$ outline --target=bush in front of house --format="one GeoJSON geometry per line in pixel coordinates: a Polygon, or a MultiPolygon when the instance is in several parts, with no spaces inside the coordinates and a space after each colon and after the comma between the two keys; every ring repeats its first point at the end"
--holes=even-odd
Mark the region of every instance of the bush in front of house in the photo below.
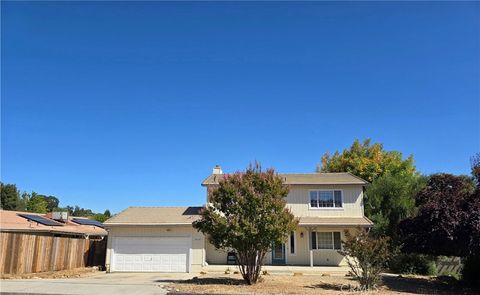
{"type": "Polygon", "coordinates": [[[360,284],[362,290],[366,291],[375,289],[381,280],[381,273],[386,269],[387,261],[390,255],[389,248],[389,237],[383,237],[375,238],[370,236],[366,230],[358,229],[358,234],[352,234],[348,231],[345,232],[345,241],[343,241],[343,249],[338,252],[345,257],[347,262],[354,277],[360,284]]]}
{"type": "Polygon", "coordinates": [[[411,254],[399,253],[391,258],[389,262],[389,268],[391,272],[403,274],[433,275],[432,276],[437,274],[437,268],[436,263],[434,257],[428,255],[416,254],[411,254]]]}

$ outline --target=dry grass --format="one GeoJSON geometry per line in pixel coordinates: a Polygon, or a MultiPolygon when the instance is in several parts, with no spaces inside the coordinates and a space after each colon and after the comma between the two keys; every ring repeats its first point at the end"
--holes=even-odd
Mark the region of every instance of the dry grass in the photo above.
{"type": "MultiPolygon", "coordinates": [[[[357,286],[356,282],[348,277],[344,277],[313,275],[294,276],[278,275],[263,276],[261,282],[251,286],[245,284],[239,275],[207,274],[185,281],[178,281],[171,285],[172,289],[179,293],[200,294],[346,294],[353,293],[349,286],[357,286]]],[[[389,277],[384,279],[384,284],[376,289],[369,292],[379,294],[437,294],[441,295],[445,294],[476,294],[470,290],[461,288],[438,280],[425,277],[410,277],[406,278],[396,277],[389,277]]],[[[358,294],[363,292],[354,292],[358,294]]]]}
{"type": "Polygon", "coordinates": [[[93,274],[98,273],[98,268],[94,267],[88,267],[84,268],[78,268],[67,270],[56,271],[24,274],[1,274],[0,277],[2,279],[28,279],[37,278],[41,279],[64,278],[75,278],[88,276],[93,274]]]}

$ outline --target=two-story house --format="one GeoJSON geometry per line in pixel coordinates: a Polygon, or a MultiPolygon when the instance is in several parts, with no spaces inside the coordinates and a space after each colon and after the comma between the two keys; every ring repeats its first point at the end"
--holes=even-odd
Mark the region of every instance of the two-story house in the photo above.
{"type": "MultiPolygon", "coordinates": [[[[291,211],[300,220],[297,229],[289,235],[288,240],[283,244],[275,245],[267,257],[266,264],[291,265],[345,265],[344,259],[338,252],[346,229],[355,231],[358,227],[370,227],[373,223],[364,216],[363,201],[363,189],[367,182],[349,173],[306,173],[304,174],[279,174],[290,189],[286,202],[291,211]]],[[[201,207],[130,207],[105,222],[106,227],[109,233],[106,264],[109,271],[156,272],[198,272],[207,264],[227,264],[228,251],[215,249],[204,236],[192,227],[192,222],[198,219],[201,207]]],[[[211,174],[201,184],[206,187],[207,203],[209,194],[224,176],[221,168],[217,165],[211,174]]]]}

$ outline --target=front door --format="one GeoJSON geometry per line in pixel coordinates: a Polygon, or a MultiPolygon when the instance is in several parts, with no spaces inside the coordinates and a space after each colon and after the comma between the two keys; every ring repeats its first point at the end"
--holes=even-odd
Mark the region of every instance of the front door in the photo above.
{"type": "Polygon", "coordinates": [[[272,251],[272,264],[284,264],[286,263],[285,258],[285,246],[282,242],[281,244],[277,244],[273,246],[272,251]]]}

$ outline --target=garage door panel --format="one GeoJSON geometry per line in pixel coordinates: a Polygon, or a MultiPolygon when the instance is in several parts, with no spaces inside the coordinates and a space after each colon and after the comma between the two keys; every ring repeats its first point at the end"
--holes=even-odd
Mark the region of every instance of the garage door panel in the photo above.
{"type": "Polygon", "coordinates": [[[141,237],[118,237],[113,239],[114,251],[113,263],[112,271],[159,272],[186,272],[188,269],[188,257],[191,245],[191,238],[182,237],[178,238],[153,237],[149,238],[141,237]]]}

